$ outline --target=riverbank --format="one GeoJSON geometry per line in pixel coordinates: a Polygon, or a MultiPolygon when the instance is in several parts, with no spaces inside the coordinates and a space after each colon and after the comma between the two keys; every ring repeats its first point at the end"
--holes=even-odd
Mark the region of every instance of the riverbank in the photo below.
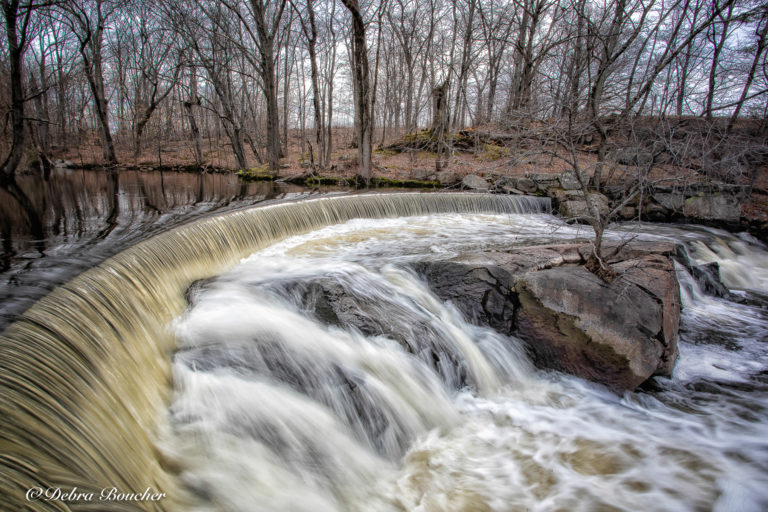
{"type": "MultiPolygon", "coordinates": [[[[373,176],[367,184],[356,173],[354,162],[342,157],[343,166],[334,165],[326,172],[310,173],[306,166],[286,165],[275,175],[262,167],[240,170],[214,166],[199,167],[191,164],[165,165],[119,165],[107,167],[96,164],[78,164],[64,160],[54,161],[56,168],[93,171],[156,173],[178,173],[234,175],[244,183],[269,182],[286,183],[316,190],[321,187],[340,187],[344,189],[377,189],[468,190],[491,193],[547,196],[553,199],[553,211],[568,219],[582,218],[588,209],[574,172],[557,160],[552,160],[546,165],[534,158],[515,163],[501,157],[507,155],[500,147],[487,145],[480,153],[458,153],[448,168],[437,174],[434,170],[434,155],[423,151],[406,155],[389,150],[375,151],[373,176]]],[[[590,192],[591,199],[601,204],[601,214],[610,216],[611,221],[639,221],[700,224],[735,232],[746,231],[768,244],[768,175],[761,171],[752,184],[705,180],[700,176],[674,176],[659,169],[652,170],[646,178],[646,184],[633,200],[626,202],[627,193],[637,177],[626,174],[628,169],[622,169],[623,181],[614,177],[598,192],[590,192]],[[612,212],[619,203],[624,205],[612,212]]],[[[581,164],[587,167],[594,166],[594,158],[587,154],[581,164]]],[[[589,181],[593,175],[585,171],[583,178],[589,181]]]]}

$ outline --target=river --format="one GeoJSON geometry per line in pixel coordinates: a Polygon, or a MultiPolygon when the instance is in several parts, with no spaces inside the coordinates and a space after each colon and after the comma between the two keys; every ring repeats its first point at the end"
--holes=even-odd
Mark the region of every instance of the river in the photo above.
{"type": "MultiPolygon", "coordinates": [[[[756,239],[702,227],[634,224],[612,226],[606,237],[676,241],[699,263],[718,262],[729,294],[725,299],[707,295],[681,265],[677,268],[683,304],[679,359],[673,377],[621,395],[574,377],[534,368],[518,340],[466,322],[454,307],[437,299],[409,268],[413,261],[448,258],[467,252],[589,238],[590,231],[545,213],[543,200],[476,194],[399,194],[315,199],[246,208],[269,193],[236,200],[179,200],[167,215],[147,212],[147,192],[114,196],[119,204],[138,204],[118,211],[95,200],[93,222],[76,236],[56,233],[43,244],[13,236],[15,251],[4,274],[9,283],[24,276],[53,283],[36,283],[33,292],[17,290],[27,303],[87,266],[103,262],[41,300],[0,336],[0,439],[8,449],[0,465],[0,506],[24,503],[23,489],[55,485],[95,492],[110,486],[135,493],[150,487],[170,493],[162,509],[240,511],[370,511],[676,510],[756,511],[768,509],[768,251],[756,239]],[[329,285],[342,289],[351,309],[363,311],[368,334],[339,323],[323,311],[320,290],[329,285]],[[125,211],[126,221],[111,228],[102,220],[125,211]]],[[[307,191],[278,192],[299,197],[307,191]]]]}
{"type": "Polygon", "coordinates": [[[588,228],[568,225],[549,215],[443,215],[379,220],[355,220],[289,239],[252,254],[233,270],[194,290],[191,308],[176,320],[175,331],[181,346],[174,359],[175,398],[171,407],[173,433],[166,442],[185,468],[183,478],[206,509],[268,511],[549,511],[558,510],[761,511],[768,507],[768,311],[768,254],[758,241],[704,228],[624,224],[606,234],[612,239],[672,240],[685,243],[697,263],[719,261],[733,301],[706,295],[682,266],[677,267],[683,298],[679,361],[672,379],[657,378],[649,389],[618,396],[603,388],[566,375],[534,369],[518,340],[467,323],[453,307],[438,300],[409,268],[410,262],[449,258],[469,252],[589,238],[588,228]],[[347,308],[363,312],[369,334],[332,322],[317,304],[330,285],[344,289],[347,308]]]}

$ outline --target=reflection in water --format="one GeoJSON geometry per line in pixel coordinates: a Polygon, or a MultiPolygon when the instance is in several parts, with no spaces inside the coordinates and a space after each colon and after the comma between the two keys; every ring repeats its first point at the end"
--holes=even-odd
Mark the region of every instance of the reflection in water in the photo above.
{"type": "Polygon", "coordinates": [[[43,226],[31,226],[29,216],[9,194],[0,189],[0,237],[2,244],[0,255],[0,331],[35,301],[63,282],[136,242],[210,212],[223,212],[263,201],[309,194],[308,189],[298,186],[265,182],[247,183],[230,174],[204,174],[130,171],[112,172],[82,170],[56,169],[48,181],[37,175],[18,176],[17,182],[35,206],[35,211],[43,226]]]}

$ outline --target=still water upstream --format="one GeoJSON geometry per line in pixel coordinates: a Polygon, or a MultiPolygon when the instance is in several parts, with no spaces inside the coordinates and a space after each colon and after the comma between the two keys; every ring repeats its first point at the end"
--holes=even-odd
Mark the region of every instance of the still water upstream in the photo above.
{"type": "Polygon", "coordinates": [[[768,509],[768,251],[752,237],[692,226],[618,225],[606,237],[615,239],[636,238],[680,242],[696,263],[719,262],[724,283],[733,293],[726,299],[707,295],[681,265],[677,269],[683,304],[680,334],[680,357],[672,379],[657,378],[647,390],[618,395],[579,379],[533,368],[519,341],[465,322],[454,307],[437,299],[408,266],[415,261],[447,259],[466,252],[589,238],[589,231],[546,214],[508,215],[446,214],[378,220],[355,220],[286,239],[252,254],[231,271],[193,286],[188,294],[191,305],[173,324],[179,347],[173,358],[174,395],[162,448],[180,463],[183,484],[195,497],[189,509],[233,511],[699,511],[760,511],[768,509]],[[322,311],[318,291],[331,285],[352,308],[363,312],[374,336],[334,322],[322,311]]]}
{"type": "Polygon", "coordinates": [[[36,227],[30,226],[29,217],[6,192],[0,189],[0,331],[35,301],[76,275],[137,242],[209,214],[230,211],[266,201],[302,197],[319,192],[304,187],[266,182],[246,183],[231,174],[194,174],[190,173],[122,171],[118,173],[91,170],[55,169],[47,182],[37,175],[22,175],[16,179],[33,204],[42,225],[36,227]]]}

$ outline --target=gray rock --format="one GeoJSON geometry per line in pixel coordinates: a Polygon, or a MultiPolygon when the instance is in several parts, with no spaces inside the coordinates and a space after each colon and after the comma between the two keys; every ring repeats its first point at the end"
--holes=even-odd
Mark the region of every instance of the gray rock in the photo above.
{"type": "Polygon", "coordinates": [[[652,153],[638,148],[617,149],[612,155],[613,159],[620,164],[630,166],[637,166],[644,167],[652,165],[654,157],[652,153]]]}
{"type": "Polygon", "coordinates": [[[669,215],[669,210],[661,204],[654,202],[647,202],[644,206],[642,210],[642,218],[646,220],[657,221],[661,222],[667,220],[669,215]]]}
{"type": "MultiPolygon", "coordinates": [[[[582,198],[569,198],[560,204],[560,215],[566,218],[578,218],[591,217],[592,215],[586,201],[582,198]]],[[[601,215],[607,215],[610,211],[610,204],[608,198],[602,194],[596,193],[590,193],[588,199],[597,209],[601,215]]]]}
{"type": "Polygon", "coordinates": [[[436,179],[435,173],[433,169],[416,168],[411,171],[410,175],[410,179],[418,180],[423,181],[430,181],[436,179]]]}
{"type": "Polygon", "coordinates": [[[583,267],[563,267],[525,274],[516,284],[520,306],[517,318],[517,334],[528,343],[537,365],[567,372],[604,384],[616,390],[634,389],[653,375],[670,375],[677,357],[677,334],[679,326],[680,304],[679,292],[673,265],[668,255],[651,254],[621,261],[613,266],[620,276],[610,284],[602,281],[583,267]]]}
{"type": "Polygon", "coordinates": [[[440,184],[445,186],[450,185],[455,185],[461,181],[460,177],[454,170],[448,169],[444,170],[437,174],[437,180],[440,184]]]}
{"type": "Polygon", "coordinates": [[[517,180],[517,184],[516,188],[524,192],[524,193],[531,194],[535,193],[538,189],[537,184],[533,179],[527,178],[521,178],[517,180]]]}
{"type": "Polygon", "coordinates": [[[552,198],[559,202],[567,201],[572,200],[576,201],[583,200],[583,193],[579,190],[567,190],[560,188],[556,187],[552,187],[547,190],[547,196],[552,198]]]}
{"type": "MultiPolygon", "coordinates": [[[[565,190],[580,190],[581,186],[575,172],[570,170],[567,170],[560,174],[558,178],[559,179],[560,187],[565,190]]],[[[589,179],[585,172],[581,173],[581,178],[584,183],[587,184],[589,179]]]]}
{"type": "Polygon", "coordinates": [[[618,215],[621,219],[627,220],[631,220],[637,218],[637,208],[633,206],[625,206],[619,210],[618,215]]]}
{"type": "Polygon", "coordinates": [[[468,175],[463,178],[462,183],[463,187],[471,190],[486,191],[490,189],[489,183],[483,178],[479,176],[475,175],[468,175]]]}
{"type": "Polygon", "coordinates": [[[443,300],[451,302],[467,320],[474,324],[488,326],[502,333],[509,333],[513,331],[514,301],[510,293],[512,283],[509,271],[500,267],[492,259],[479,262],[453,261],[424,262],[413,264],[414,270],[426,280],[431,290],[443,300]]]}
{"type": "Polygon", "coordinates": [[[497,252],[468,255],[446,262],[417,263],[414,267],[440,298],[451,302],[473,323],[491,327],[504,334],[515,335],[524,340],[537,366],[563,371],[604,384],[618,391],[633,389],[653,375],[670,375],[677,357],[677,338],[680,310],[679,290],[671,258],[675,251],[674,245],[665,243],[629,243],[617,255],[612,247],[606,246],[606,254],[613,254],[608,260],[620,276],[610,284],[604,282],[582,266],[590,247],[579,244],[520,248],[510,252],[497,252]]]}
{"type": "Polygon", "coordinates": [[[703,195],[689,198],[685,200],[683,211],[685,216],[707,220],[716,220],[730,222],[736,222],[740,219],[741,213],[740,203],[736,197],[719,194],[717,195],[703,195]]]}
{"type": "Polygon", "coordinates": [[[507,176],[497,176],[494,180],[494,187],[499,188],[506,186],[516,187],[518,179],[513,177],[507,176]]]}
{"type": "Polygon", "coordinates": [[[539,184],[543,184],[556,186],[559,182],[559,174],[551,173],[539,173],[529,172],[525,173],[525,177],[530,179],[539,184]]]}
{"type": "Polygon", "coordinates": [[[676,211],[681,211],[685,203],[685,196],[680,193],[656,193],[651,197],[658,203],[664,207],[669,210],[676,211]]]}
{"type": "MultiPolygon", "coordinates": [[[[306,282],[278,283],[275,291],[289,300],[299,297],[303,309],[326,325],[356,329],[367,336],[382,336],[398,342],[407,351],[413,354],[433,369],[450,386],[457,389],[474,384],[461,357],[442,333],[426,318],[414,322],[413,312],[404,307],[395,297],[384,296],[379,293],[361,293],[342,281],[330,277],[316,279],[306,282]]],[[[503,299],[499,307],[504,308],[503,299]]]]}

